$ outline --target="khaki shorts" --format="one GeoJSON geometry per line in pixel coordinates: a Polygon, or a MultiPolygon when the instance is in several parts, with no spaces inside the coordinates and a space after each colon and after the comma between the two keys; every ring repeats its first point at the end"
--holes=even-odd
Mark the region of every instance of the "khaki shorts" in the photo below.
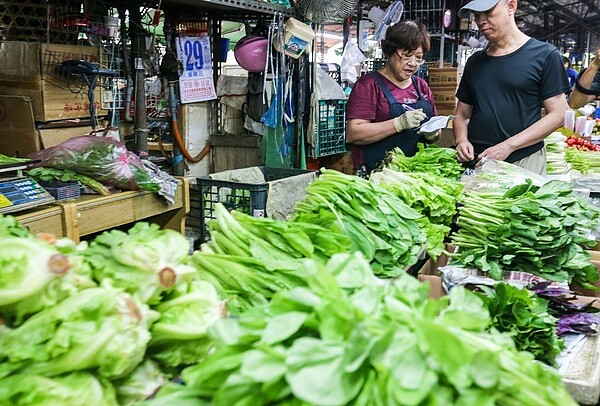
{"type": "Polygon", "coordinates": [[[546,156],[546,150],[544,146],[542,149],[520,160],[513,162],[513,164],[541,175],[547,175],[546,167],[547,163],[546,156]]]}

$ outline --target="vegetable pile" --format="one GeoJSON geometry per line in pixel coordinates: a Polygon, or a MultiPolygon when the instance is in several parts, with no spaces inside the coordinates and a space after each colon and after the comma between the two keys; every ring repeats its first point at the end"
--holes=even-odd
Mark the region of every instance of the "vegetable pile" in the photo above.
{"type": "Polygon", "coordinates": [[[451,179],[458,179],[464,170],[463,166],[457,160],[456,150],[451,148],[443,148],[432,145],[426,147],[422,144],[418,145],[419,151],[412,157],[406,157],[400,148],[396,148],[389,152],[382,164],[382,168],[388,168],[400,172],[419,172],[428,173],[451,179]]]}
{"type": "Polygon", "coordinates": [[[404,173],[385,168],[371,175],[370,180],[385,189],[390,191],[408,205],[424,216],[416,221],[427,236],[427,252],[429,256],[435,259],[444,251],[444,241],[450,231],[450,226],[456,213],[456,204],[464,186],[460,182],[427,173],[404,173]]]}
{"type": "Polygon", "coordinates": [[[378,286],[359,254],[333,256],[325,271],[315,261],[306,265],[313,268],[306,287],[277,293],[269,304],[246,312],[239,317],[221,320],[209,330],[217,349],[202,363],[185,369],[182,374],[185,383],[200,393],[215,406],[237,404],[260,405],[276,404],[287,405],[388,405],[465,404],[532,405],[574,405],[556,371],[534,361],[531,354],[517,351],[509,338],[499,333],[485,333],[490,317],[476,295],[461,288],[452,289],[450,296],[437,301],[426,300],[426,287],[407,275],[383,287],[378,286]]]}
{"type": "Polygon", "coordinates": [[[42,160],[34,167],[49,167],[64,170],[69,170],[73,172],[91,177],[101,182],[121,189],[159,191],[161,187],[153,181],[151,176],[147,173],[141,160],[134,154],[126,149],[125,145],[109,137],[82,136],[72,138],[58,145],[27,155],[31,160],[42,160]]]}
{"type": "Polygon", "coordinates": [[[402,274],[405,268],[416,263],[426,241],[426,235],[420,230],[417,220],[422,216],[390,192],[362,178],[346,175],[333,170],[322,170],[322,174],[306,188],[306,197],[296,204],[290,221],[316,224],[326,228],[349,236],[354,244],[353,251],[360,251],[370,263],[377,276],[394,277],[402,274]]]}
{"type": "Polygon", "coordinates": [[[502,278],[504,271],[521,271],[539,275],[549,280],[561,282],[573,282],[583,287],[593,289],[592,284],[598,280],[598,273],[595,266],[589,260],[589,256],[579,244],[587,241],[577,230],[580,214],[578,207],[580,200],[574,196],[569,184],[559,181],[551,181],[540,187],[528,183],[511,188],[505,193],[483,192],[479,193],[471,192],[465,195],[457,222],[460,230],[451,236],[451,240],[459,249],[457,253],[450,254],[463,266],[478,268],[498,281],[502,278]]]}
{"type": "Polygon", "coordinates": [[[494,328],[502,332],[510,333],[518,350],[527,351],[534,355],[536,359],[552,366],[556,366],[556,359],[565,344],[558,338],[555,318],[549,314],[547,301],[538,297],[535,293],[527,289],[520,289],[505,283],[498,283],[492,288],[485,286],[478,286],[484,292],[479,294],[490,314],[491,318],[490,328],[494,328]]]}

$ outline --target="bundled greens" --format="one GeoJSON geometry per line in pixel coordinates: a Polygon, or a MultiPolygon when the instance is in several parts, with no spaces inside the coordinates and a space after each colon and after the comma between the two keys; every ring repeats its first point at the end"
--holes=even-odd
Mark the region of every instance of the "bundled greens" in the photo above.
{"type": "Polygon", "coordinates": [[[534,185],[529,182],[512,188],[505,193],[489,192],[476,193],[472,192],[465,195],[457,222],[459,229],[451,238],[453,244],[459,248],[458,252],[450,255],[463,266],[478,268],[498,281],[502,278],[504,271],[521,271],[539,275],[549,280],[561,282],[573,282],[583,287],[593,289],[592,284],[598,280],[598,273],[595,266],[589,261],[589,256],[578,243],[587,240],[575,231],[580,218],[571,214],[569,210],[575,210],[576,201],[569,185],[560,181],[551,181],[540,187],[534,185]]]}
{"type": "Polygon", "coordinates": [[[434,258],[438,258],[444,248],[444,240],[450,232],[450,225],[456,212],[456,204],[463,187],[460,182],[427,173],[404,173],[385,168],[383,170],[372,174],[370,180],[385,189],[390,191],[408,205],[423,215],[424,217],[418,220],[419,226],[427,235],[427,253],[434,258]]]}
{"type": "Polygon", "coordinates": [[[495,328],[500,331],[510,333],[518,350],[531,352],[536,359],[552,366],[556,366],[556,358],[564,347],[564,343],[558,338],[556,325],[557,319],[548,313],[548,302],[536,296],[534,292],[527,289],[520,289],[505,283],[496,283],[492,289],[484,285],[479,287],[483,292],[480,296],[490,313],[491,319],[490,328],[495,328]]]}
{"type": "Polygon", "coordinates": [[[53,168],[40,167],[38,168],[34,168],[28,171],[27,175],[38,181],[49,181],[72,182],[77,182],[88,187],[99,194],[104,195],[109,195],[110,193],[109,189],[101,183],[91,177],[77,173],[72,171],[53,168]]]}
{"type": "Polygon", "coordinates": [[[371,264],[377,275],[387,277],[399,276],[405,268],[416,263],[426,241],[425,234],[421,231],[417,222],[422,216],[393,194],[373,183],[359,177],[347,175],[331,170],[322,170],[322,175],[306,188],[306,197],[297,204],[291,217],[291,221],[317,224],[325,228],[345,234],[351,238],[353,243],[353,251],[360,251],[371,264]]]}
{"type": "Polygon", "coordinates": [[[454,288],[448,296],[437,301],[427,300],[427,287],[406,274],[379,288],[360,254],[348,255],[337,254],[324,271],[316,262],[308,260],[307,265],[311,270],[307,288],[298,288],[277,293],[269,304],[249,310],[239,317],[219,321],[210,331],[218,349],[202,363],[185,369],[182,374],[185,384],[215,406],[238,404],[257,405],[393,405],[516,405],[527,406],[576,404],[565,389],[557,371],[533,360],[532,354],[517,351],[509,337],[497,332],[485,333],[490,318],[480,299],[462,288],[454,288]]]}
{"type": "Polygon", "coordinates": [[[21,406],[82,406],[118,406],[113,387],[103,379],[99,379],[88,373],[75,372],[65,375],[51,378],[27,373],[13,375],[0,380],[0,405],[21,406]]]}
{"type": "Polygon", "coordinates": [[[71,138],[58,145],[28,155],[29,159],[42,161],[34,166],[39,167],[48,167],[65,170],[88,176],[102,183],[112,185],[118,188],[130,190],[138,190],[159,191],[160,187],[147,172],[140,158],[128,150],[125,145],[109,137],[82,136],[71,138]]]}
{"type": "Polygon", "coordinates": [[[306,285],[303,269],[303,261],[291,262],[286,265],[286,261],[279,261],[280,268],[267,268],[262,260],[252,258],[209,253],[197,251],[191,257],[190,265],[196,268],[199,278],[208,282],[215,286],[220,296],[227,300],[227,307],[229,311],[235,314],[254,306],[264,304],[278,291],[306,285]]]}
{"type": "Polygon", "coordinates": [[[99,376],[111,379],[122,377],[132,372],[143,359],[150,336],[148,327],[157,317],[157,313],[128,295],[114,289],[102,288],[89,288],[76,293],[51,308],[38,312],[18,327],[0,335],[0,379],[14,373],[23,372],[48,376],[54,376],[74,371],[92,369],[99,376]]]}
{"type": "Polygon", "coordinates": [[[160,229],[158,225],[139,222],[126,232],[118,230],[112,230],[102,233],[93,240],[83,255],[92,268],[94,278],[100,282],[107,280],[112,285],[137,296],[143,301],[150,304],[158,303],[163,292],[168,291],[178,284],[190,279],[194,274],[194,269],[186,265],[189,251],[189,243],[183,235],[173,230],[165,229],[160,229]]]}
{"type": "Polygon", "coordinates": [[[433,174],[446,178],[453,179],[458,179],[464,170],[463,166],[458,161],[455,149],[449,148],[443,148],[432,145],[426,147],[422,144],[419,144],[417,153],[412,157],[405,156],[401,149],[397,148],[389,152],[382,164],[382,168],[388,168],[400,172],[419,172],[433,174]]]}
{"type": "Polygon", "coordinates": [[[214,286],[207,282],[195,280],[185,285],[179,286],[165,297],[154,309],[160,313],[160,317],[153,325],[151,329],[152,338],[149,344],[148,354],[163,365],[171,367],[192,364],[203,361],[212,343],[207,336],[207,329],[225,315],[225,305],[220,299],[214,286]]]}
{"type": "Polygon", "coordinates": [[[205,252],[250,257],[263,261],[268,268],[281,266],[288,267],[288,263],[304,258],[314,258],[326,260],[336,253],[351,251],[352,245],[352,240],[344,234],[309,223],[279,221],[267,218],[256,218],[236,211],[230,212],[219,202],[214,208],[215,212],[215,219],[209,221],[211,240],[200,248],[205,252]]]}

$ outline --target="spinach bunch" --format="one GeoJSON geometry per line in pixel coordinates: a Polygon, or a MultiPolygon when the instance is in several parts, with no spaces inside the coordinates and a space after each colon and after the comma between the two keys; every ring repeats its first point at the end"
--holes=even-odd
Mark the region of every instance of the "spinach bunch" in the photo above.
{"type": "Polygon", "coordinates": [[[400,275],[405,268],[416,263],[426,241],[426,236],[421,230],[417,222],[422,216],[392,193],[367,180],[354,176],[346,175],[336,171],[324,169],[319,177],[306,188],[306,197],[296,204],[290,221],[297,222],[312,223],[348,236],[352,239],[353,251],[360,251],[371,264],[375,273],[380,276],[393,277],[400,275]]]}
{"type": "Polygon", "coordinates": [[[548,313],[548,301],[538,297],[534,292],[527,289],[520,289],[505,283],[496,283],[492,289],[486,286],[478,286],[483,293],[478,293],[490,313],[491,319],[490,328],[494,328],[502,332],[511,333],[517,349],[530,352],[540,361],[552,366],[556,366],[556,358],[564,347],[564,342],[557,337],[557,319],[548,313]]]}
{"type": "Polygon", "coordinates": [[[338,254],[329,261],[326,270],[314,261],[307,261],[308,286],[276,293],[268,304],[249,310],[238,317],[219,320],[208,332],[215,342],[216,349],[204,362],[182,370],[182,379],[199,397],[215,406],[238,405],[445,405],[576,405],[562,383],[557,371],[533,360],[532,354],[517,351],[509,337],[497,332],[485,332],[490,317],[479,298],[462,288],[453,288],[449,296],[436,301],[427,299],[427,287],[406,274],[383,287],[377,286],[366,261],[358,254],[338,254]]]}
{"type": "Polygon", "coordinates": [[[465,266],[478,268],[498,281],[502,278],[504,271],[520,271],[538,275],[552,281],[563,282],[573,282],[585,288],[594,289],[592,284],[599,279],[596,267],[589,261],[589,256],[580,244],[590,241],[585,238],[578,229],[581,214],[578,208],[578,200],[574,198],[569,185],[559,181],[551,181],[541,186],[536,186],[529,182],[511,188],[506,193],[490,192],[471,192],[464,195],[457,222],[459,230],[451,236],[452,243],[460,249],[452,255],[457,262],[465,266]]]}

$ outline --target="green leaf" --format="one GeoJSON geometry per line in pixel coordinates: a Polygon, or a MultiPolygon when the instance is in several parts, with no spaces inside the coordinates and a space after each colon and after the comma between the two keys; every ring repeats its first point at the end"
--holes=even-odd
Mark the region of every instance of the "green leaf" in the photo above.
{"type": "Polygon", "coordinates": [[[262,334],[261,342],[267,344],[273,344],[284,341],[299,331],[302,326],[308,317],[308,313],[294,312],[288,312],[275,316],[269,320],[268,319],[267,325],[262,334]]]}

